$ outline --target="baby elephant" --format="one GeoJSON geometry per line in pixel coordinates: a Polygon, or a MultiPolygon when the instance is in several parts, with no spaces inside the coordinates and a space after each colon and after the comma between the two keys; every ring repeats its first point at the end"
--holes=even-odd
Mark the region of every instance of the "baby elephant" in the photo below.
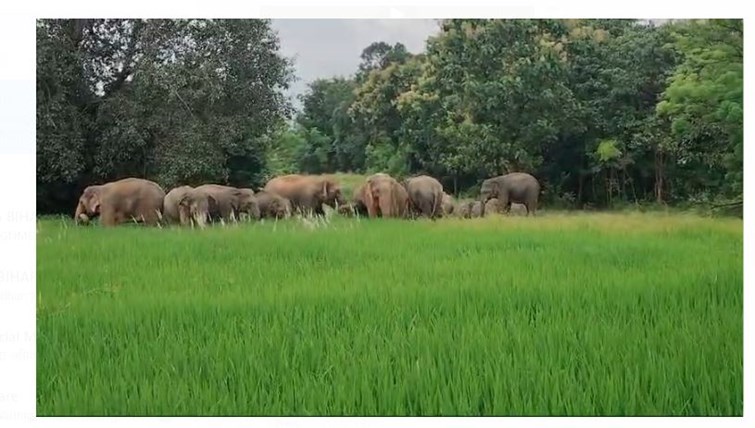
{"type": "Polygon", "coordinates": [[[502,214],[504,210],[499,199],[495,198],[492,198],[485,203],[484,212],[485,215],[498,214],[502,214]]]}
{"type": "Polygon", "coordinates": [[[360,203],[352,202],[342,205],[340,205],[338,209],[338,213],[346,217],[367,216],[368,214],[366,206],[360,203]]]}
{"type": "Polygon", "coordinates": [[[442,214],[444,217],[448,217],[454,214],[454,210],[456,209],[456,205],[454,201],[452,196],[444,192],[442,198],[442,202],[441,206],[442,210],[442,214]]]}
{"type": "Polygon", "coordinates": [[[455,212],[460,218],[475,218],[484,217],[484,205],[479,201],[461,202],[455,212]]]}
{"type": "Polygon", "coordinates": [[[261,190],[254,194],[255,195],[261,218],[269,218],[282,219],[292,215],[292,205],[289,200],[271,191],[261,190]]]}

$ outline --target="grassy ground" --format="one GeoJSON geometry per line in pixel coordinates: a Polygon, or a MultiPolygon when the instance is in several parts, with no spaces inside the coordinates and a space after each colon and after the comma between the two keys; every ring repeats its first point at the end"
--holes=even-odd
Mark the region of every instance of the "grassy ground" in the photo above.
{"type": "Polygon", "coordinates": [[[39,220],[37,244],[37,412],[42,415],[741,415],[743,410],[742,363],[742,220],[647,214],[586,214],[442,221],[334,220],[325,227],[307,226],[297,221],[210,228],[206,230],[78,227],[58,220],[39,220]]]}

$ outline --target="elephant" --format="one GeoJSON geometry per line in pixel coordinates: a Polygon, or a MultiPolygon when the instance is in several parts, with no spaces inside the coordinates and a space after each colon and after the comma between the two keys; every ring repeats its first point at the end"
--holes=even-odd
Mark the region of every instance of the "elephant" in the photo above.
{"type": "Polygon", "coordinates": [[[484,206],[484,215],[495,214],[499,214],[503,213],[503,208],[501,205],[500,200],[496,198],[492,198],[487,201],[484,206]]]}
{"type": "Polygon", "coordinates": [[[87,223],[91,217],[99,215],[101,225],[109,227],[134,220],[149,225],[158,225],[162,216],[165,192],[156,182],[139,178],[126,178],[100,185],[92,185],[85,188],[79,199],[74,216],[76,223],[82,222],[87,223]]]}
{"type": "Polygon", "coordinates": [[[187,224],[188,219],[180,217],[182,212],[179,209],[179,202],[185,195],[193,189],[191,186],[183,186],[174,188],[165,195],[163,206],[163,218],[166,223],[173,224],[187,224]]]}
{"type": "Polygon", "coordinates": [[[448,194],[444,192],[443,194],[441,208],[442,206],[442,212],[443,216],[449,216],[453,215],[455,208],[456,210],[456,205],[452,197],[448,194]]]}
{"type": "MultiPolygon", "coordinates": [[[[485,203],[484,212],[485,216],[492,214],[504,214],[504,208],[497,198],[492,198],[485,203]]],[[[526,209],[525,205],[516,203],[512,203],[509,212],[510,214],[521,215],[526,215],[526,209]]]]}
{"type": "Polygon", "coordinates": [[[289,200],[294,210],[303,214],[312,212],[316,215],[324,215],[323,204],[327,205],[337,210],[337,206],[345,203],[340,185],[335,180],[322,176],[318,176],[291,174],[291,175],[280,176],[272,179],[265,184],[264,190],[273,192],[289,200]]]}
{"type": "Polygon", "coordinates": [[[280,219],[288,217],[292,214],[292,207],[290,201],[283,197],[272,192],[260,190],[255,195],[261,218],[275,218],[280,219]]]}
{"type": "Polygon", "coordinates": [[[537,180],[530,174],[518,172],[508,174],[487,179],[482,182],[480,201],[484,203],[493,198],[499,199],[501,205],[506,213],[509,212],[512,203],[517,203],[524,204],[527,210],[527,215],[535,215],[540,191],[540,185],[537,180]]]}
{"type": "Polygon", "coordinates": [[[366,184],[362,184],[354,189],[352,199],[344,205],[339,205],[337,212],[341,215],[348,217],[361,216],[368,216],[367,206],[362,201],[360,196],[363,191],[363,189],[366,184]]]}
{"type": "Polygon", "coordinates": [[[339,206],[337,212],[341,215],[348,217],[353,217],[359,215],[357,208],[357,206],[353,203],[349,202],[347,203],[339,206]]]}
{"type": "Polygon", "coordinates": [[[522,216],[526,216],[527,214],[527,210],[526,206],[522,204],[512,203],[511,206],[510,213],[515,215],[522,216]]]}
{"type": "Polygon", "coordinates": [[[470,218],[477,218],[484,217],[485,213],[484,209],[485,205],[480,201],[474,201],[470,203],[470,218]]]}
{"type": "Polygon", "coordinates": [[[410,207],[409,196],[405,188],[397,181],[392,177],[384,173],[377,173],[367,178],[366,183],[359,188],[358,192],[355,196],[367,208],[367,213],[370,218],[381,217],[385,217],[404,218],[408,216],[410,207]]]}
{"type": "Polygon", "coordinates": [[[471,214],[471,212],[472,202],[460,202],[454,211],[455,215],[461,218],[470,218],[471,214]]]}
{"type": "Polygon", "coordinates": [[[179,202],[179,207],[180,217],[186,219],[187,223],[193,220],[197,225],[201,227],[205,226],[207,222],[221,219],[226,222],[236,219],[239,213],[239,207],[241,194],[240,190],[233,187],[214,184],[206,184],[197,187],[186,193],[179,202]]]}
{"type": "Polygon", "coordinates": [[[258,220],[262,217],[257,199],[253,190],[249,188],[242,188],[238,189],[239,193],[239,199],[237,209],[239,218],[241,214],[245,214],[250,219],[258,220]]]}
{"type": "Polygon", "coordinates": [[[468,201],[460,203],[454,213],[459,217],[464,218],[476,218],[484,216],[484,204],[480,201],[468,201]]]}
{"type": "Polygon", "coordinates": [[[403,184],[409,196],[411,210],[413,214],[422,215],[434,220],[442,215],[443,187],[441,183],[435,178],[425,175],[415,177],[404,180],[403,184]]]}

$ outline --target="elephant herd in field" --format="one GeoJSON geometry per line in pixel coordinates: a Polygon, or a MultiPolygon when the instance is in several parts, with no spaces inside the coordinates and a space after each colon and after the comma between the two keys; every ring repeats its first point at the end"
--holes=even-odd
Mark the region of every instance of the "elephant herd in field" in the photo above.
{"type": "Polygon", "coordinates": [[[121,223],[135,221],[149,225],[172,224],[203,226],[212,221],[232,221],[246,217],[257,220],[267,218],[281,219],[296,214],[324,215],[323,205],[328,205],[344,216],[360,215],[369,217],[404,218],[426,217],[434,219],[451,215],[464,218],[481,217],[488,211],[508,212],[513,204],[522,204],[528,215],[535,215],[541,186],[534,177],[525,173],[512,173],[484,180],[481,187],[480,198],[476,201],[456,203],[436,178],[425,175],[409,178],[399,182],[388,174],[380,173],[370,176],[354,190],[351,200],[347,201],[338,182],[331,177],[294,174],[272,178],[262,189],[255,190],[215,184],[206,184],[195,187],[179,186],[166,193],[156,182],[140,178],[127,178],[100,185],[93,185],[86,188],[79,199],[74,218],[77,223],[88,223],[91,218],[99,216],[102,226],[114,226],[121,223]]]}

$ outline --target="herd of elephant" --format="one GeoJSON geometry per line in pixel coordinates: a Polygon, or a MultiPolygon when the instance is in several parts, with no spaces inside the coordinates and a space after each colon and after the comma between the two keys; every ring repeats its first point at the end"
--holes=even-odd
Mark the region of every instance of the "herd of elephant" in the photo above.
{"type": "Polygon", "coordinates": [[[355,189],[351,200],[347,201],[338,182],[331,177],[294,174],[276,177],[267,182],[263,189],[238,188],[215,184],[176,187],[166,193],[158,183],[140,178],[127,178],[100,185],[86,187],[79,199],[74,218],[77,223],[88,223],[91,218],[98,216],[103,227],[134,221],[149,225],[172,224],[205,226],[209,222],[223,221],[227,222],[246,217],[252,219],[274,218],[279,219],[296,214],[324,215],[323,205],[328,205],[344,216],[360,215],[369,217],[406,218],[427,217],[432,219],[453,215],[467,218],[484,216],[487,204],[495,200],[503,212],[509,212],[512,203],[523,204],[528,215],[535,215],[541,185],[529,174],[516,172],[483,180],[479,200],[457,204],[436,178],[425,175],[409,178],[400,183],[388,174],[380,173],[369,176],[364,183],[355,189]]]}

